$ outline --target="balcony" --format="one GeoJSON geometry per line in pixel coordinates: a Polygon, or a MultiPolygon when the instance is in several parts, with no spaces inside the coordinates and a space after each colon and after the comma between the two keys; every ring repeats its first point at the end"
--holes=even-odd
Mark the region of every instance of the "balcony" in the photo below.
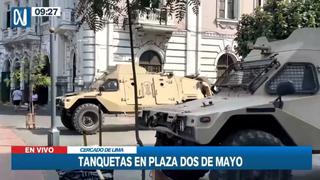
{"type": "Polygon", "coordinates": [[[60,17],[59,25],[57,29],[57,32],[60,33],[65,33],[67,31],[76,31],[77,29],[76,23],[75,22],[74,13],[74,9],[70,8],[64,8],[66,9],[62,9],[62,13],[60,17]]]}
{"type": "Polygon", "coordinates": [[[3,29],[2,32],[2,40],[3,40],[8,37],[9,37],[9,30],[7,29],[3,29]]]}
{"type": "Polygon", "coordinates": [[[134,26],[135,24],[137,30],[144,31],[153,31],[170,32],[175,31],[176,27],[173,16],[169,14],[168,10],[164,8],[160,9],[156,9],[146,8],[146,11],[144,12],[139,11],[135,11],[133,19],[134,19],[134,26]]]}
{"type": "Polygon", "coordinates": [[[18,31],[17,28],[13,28],[15,29],[12,29],[12,36],[17,36],[18,35],[18,31]]]}
{"type": "Polygon", "coordinates": [[[37,40],[41,39],[37,36],[36,37],[35,31],[31,28],[24,29],[20,28],[16,28],[12,29],[10,28],[6,28],[8,29],[2,29],[2,40],[4,44],[19,42],[24,41],[37,40]]]}

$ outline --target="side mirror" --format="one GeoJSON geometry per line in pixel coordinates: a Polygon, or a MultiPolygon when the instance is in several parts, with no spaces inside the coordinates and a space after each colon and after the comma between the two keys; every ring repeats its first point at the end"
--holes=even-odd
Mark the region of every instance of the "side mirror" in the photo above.
{"type": "Polygon", "coordinates": [[[102,86],[100,86],[98,90],[99,90],[99,94],[101,95],[101,92],[104,91],[104,87],[102,86]]]}
{"type": "Polygon", "coordinates": [[[293,94],[296,92],[295,89],[295,88],[292,82],[288,81],[284,82],[282,82],[277,85],[276,92],[278,96],[278,97],[273,103],[276,108],[278,108],[282,109],[284,104],[282,100],[282,96],[293,94]]]}
{"type": "Polygon", "coordinates": [[[282,96],[294,94],[295,92],[295,88],[292,82],[288,81],[284,82],[282,82],[277,85],[276,92],[278,96],[282,96]]]}

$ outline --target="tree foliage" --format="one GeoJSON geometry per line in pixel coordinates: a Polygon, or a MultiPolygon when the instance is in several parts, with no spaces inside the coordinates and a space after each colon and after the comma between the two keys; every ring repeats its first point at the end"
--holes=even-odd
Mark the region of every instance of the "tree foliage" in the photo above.
{"type": "Polygon", "coordinates": [[[241,19],[237,28],[236,38],[235,39],[238,43],[237,51],[240,56],[245,56],[249,53],[249,49],[247,47],[248,42],[255,42],[258,37],[262,36],[266,36],[270,40],[286,39],[294,30],[298,28],[309,27],[320,27],[320,0],[291,0],[291,3],[287,0],[268,0],[266,5],[262,9],[258,8],[252,14],[248,15],[243,15],[241,19]]]}
{"type": "MultiPolygon", "coordinates": [[[[75,15],[78,20],[81,26],[85,21],[91,30],[98,31],[103,29],[105,25],[108,20],[112,20],[113,22],[118,23],[121,17],[126,17],[128,13],[125,0],[80,0],[75,9],[75,15]]],[[[193,12],[197,14],[199,11],[200,0],[167,0],[163,6],[159,8],[168,10],[169,14],[174,14],[176,18],[180,21],[183,19],[187,11],[187,5],[192,6],[193,12]]],[[[130,0],[130,2],[132,13],[138,10],[143,13],[146,12],[146,4],[151,3],[152,4],[156,4],[160,3],[160,0],[130,0]]],[[[151,8],[155,8],[156,6],[151,5],[151,8]]]]}
{"type": "MultiPolygon", "coordinates": [[[[33,67],[30,67],[30,62],[27,58],[21,59],[23,60],[19,63],[24,66],[24,71],[21,71],[20,68],[13,70],[12,75],[13,79],[12,80],[17,82],[23,80],[28,81],[30,86],[31,84],[33,89],[34,89],[41,86],[46,87],[50,85],[50,77],[48,74],[44,73],[45,67],[47,66],[48,62],[46,62],[46,58],[42,55],[37,55],[32,59],[32,63],[31,66],[33,67]]],[[[10,80],[7,80],[7,83],[10,83],[10,80]]]]}

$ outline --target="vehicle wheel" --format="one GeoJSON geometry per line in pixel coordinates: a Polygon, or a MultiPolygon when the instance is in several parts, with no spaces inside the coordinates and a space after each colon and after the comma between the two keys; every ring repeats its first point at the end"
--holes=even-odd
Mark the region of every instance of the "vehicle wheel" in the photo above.
{"type": "MultiPolygon", "coordinates": [[[[229,171],[223,170],[219,170],[215,171],[210,171],[209,176],[210,180],[291,180],[291,170],[260,170],[261,171],[247,170],[238,171],[230,170],[229,171]]],[[[224,146],[283,146],[282,142],[277,138],[271,134],[263,131],[253,130],[246,130],[244,131],[240,131],[229,137],[223,143],[224,146]]]]}
{"type": "MultiPolygon", "coordinates": [[[[164,174],[172,180],[198,180],[206,174],[207,170],[161,170],[163,173],[164,174]]],[[[156,134],[156,141],[155,146],[173,146],[174,144],[174,142],[170,139],[166,138],[166,135],[158,132],[156,134]]]]}
{"type": "Polygon", "coordinates": [[[62,109],[60,117],[61,119],[62,124],[67,128],[70,130],[74,130],[75,129],[73,125],[72,118],[72,117],[67,115],[66,110],[62,109]]]}
{"type": "Polygon", "coordinates": [[[85,133],[86,135],[94,134],[96,133],[99,127],[99,119],[98,106],[94,104],[86,103],[88,104],[83,104],[76,108],[73,115],[73,119],[72,119],[75,130],[81,134],[85,133]]]}

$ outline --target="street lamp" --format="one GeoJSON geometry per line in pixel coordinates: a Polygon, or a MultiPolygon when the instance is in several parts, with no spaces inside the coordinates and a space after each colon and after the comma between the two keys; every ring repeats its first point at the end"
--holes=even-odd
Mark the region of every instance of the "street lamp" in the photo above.
{"type": "Polygon", "coordinates": [[[57,130],[56,117],[56,67],[57,63],[53,57],[53,40],[55,31],[54,26],[53,16],[51,16],[50,19],[50,30],[49,28],[50,36],[50,57],[51,63],[50,67],[51,83],[51,128],[48,133],[48,146],[58,146],[59,144],[59,137],[60,133],[58,129],[57,130]]]}

